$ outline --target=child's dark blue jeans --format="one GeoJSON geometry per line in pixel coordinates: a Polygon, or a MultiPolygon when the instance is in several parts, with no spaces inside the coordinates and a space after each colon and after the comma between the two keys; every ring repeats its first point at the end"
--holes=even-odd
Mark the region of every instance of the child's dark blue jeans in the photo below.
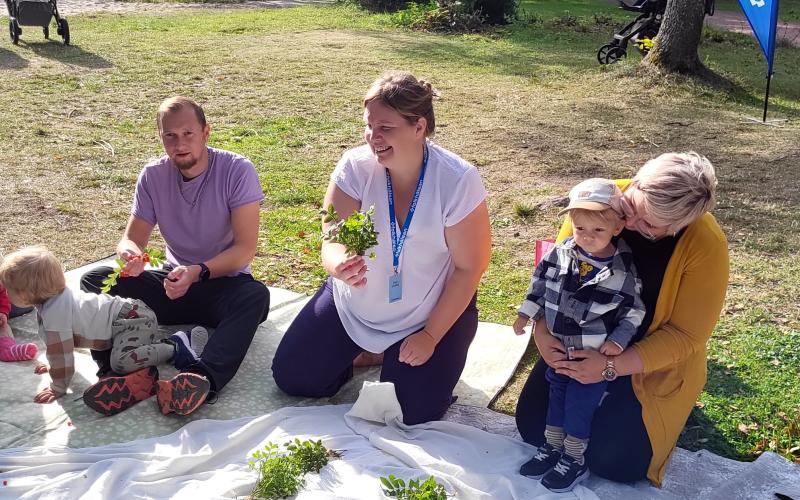
{"type": "Polygon", "coordinates": [[[546,425],[563,428],[566,434],[581,439],[586,439],[590,437],[592,420],[605,392],[608,382],[604,381],[590,384],[583,384],[565,375],[558,374],[549,366],[546,372],[546,378],[549,383],[549,400],[546,419],[546,425]]]}

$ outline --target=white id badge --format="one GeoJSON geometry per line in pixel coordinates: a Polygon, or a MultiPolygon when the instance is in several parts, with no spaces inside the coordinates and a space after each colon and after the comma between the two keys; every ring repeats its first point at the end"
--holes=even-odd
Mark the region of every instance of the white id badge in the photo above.
{"type": "Polygon", "coordinates": [[[394,274],[389,277],[389,303],[398,302],[402,297],[402,289],[401,276],[398,272],[394,274]]]}

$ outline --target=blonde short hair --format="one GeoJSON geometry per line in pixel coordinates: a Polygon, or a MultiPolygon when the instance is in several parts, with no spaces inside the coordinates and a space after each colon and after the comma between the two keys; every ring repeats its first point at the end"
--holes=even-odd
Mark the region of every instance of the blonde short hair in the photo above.
{"type": "Polygon", "coordinates": [[[206,128],[207,122],[203,108],[195,101],[189,98],[182,96],[176,96],[165,99],[160,105],[157,112],[157,122],[158,130],[162,131],[162,124],[164,117],[174,112],[176,112],[186,107],[191,108],[194,112],[202,128],[206,128]]]}
{"type": "Polygon", "coordinates": [[[609,223],[615,226],[623,223],[623,218],[617,211],[612,208],[608,208],[604,210],[591,210],[579,208],[575,208],[568,211],[568,216],[573,225],[576,218],[584,219],[598,223],[609,223]]]}
{"type": "Polygon", "coordinates": [[[664,223],[669,233],[675,233],[695,221],[715,206],[715,194],[717,180],[714,168],[707,158],[695,152],[666,153],[650,160],[641,167],[633,179],[634,184],[643,195],[644,211],[658,221],[664,223]]]}
{"type": "Polygon", "coordinates": [[[426,137],[432,136],[435,131],[435,119],[432,101],[433,97],[437,94],[430,83],[416,77],[410,73],[405,72],[389,71],[374,81],[364,97],[364,107],[374,100],[378,100],[400,114],[410,123],[414,124],[421,118],[426,118],[426,137]]]}
{"type": "Polygon", "coordinates": [[[42,304],[63,291],[66,286],[62,264],[56,258],[45,246],[29,246],[7,255],[0,264],[0,280],[6,288],[16,294],[24,297],[34,304],[42,304]]]}

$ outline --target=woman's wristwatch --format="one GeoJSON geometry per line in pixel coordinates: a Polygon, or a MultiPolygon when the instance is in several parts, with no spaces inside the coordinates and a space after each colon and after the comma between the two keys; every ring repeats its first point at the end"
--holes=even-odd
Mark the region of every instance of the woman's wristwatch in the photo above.
{"type": "Polygon", "coordinates": [[[606,356],[606,365],[605,369],[601,373],[603,379],[609,382],[613,381],[619,376],[615,367],[615,356],[606,356]]]}

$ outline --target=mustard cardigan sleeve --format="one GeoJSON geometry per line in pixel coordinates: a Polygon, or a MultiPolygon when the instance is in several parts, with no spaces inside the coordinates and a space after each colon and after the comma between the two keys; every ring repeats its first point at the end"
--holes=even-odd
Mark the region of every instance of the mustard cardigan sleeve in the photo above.
{"type": "Polygon", "coordinates": [[[642,359],[645,374],[684,360],[692,354],[704,349],[720,316],[727,288],[729,273],[729,261],[727,241],[722,231],[711,214],[705,214],[702,218],[689,226],[675,250],[664,277],[659,297],[671,297],[670,301],[658,302],[654,316],[654,323],[646,336],[633,346],[642,359]],[[656,326],[655,318],[663,318],[656,326]]]}

